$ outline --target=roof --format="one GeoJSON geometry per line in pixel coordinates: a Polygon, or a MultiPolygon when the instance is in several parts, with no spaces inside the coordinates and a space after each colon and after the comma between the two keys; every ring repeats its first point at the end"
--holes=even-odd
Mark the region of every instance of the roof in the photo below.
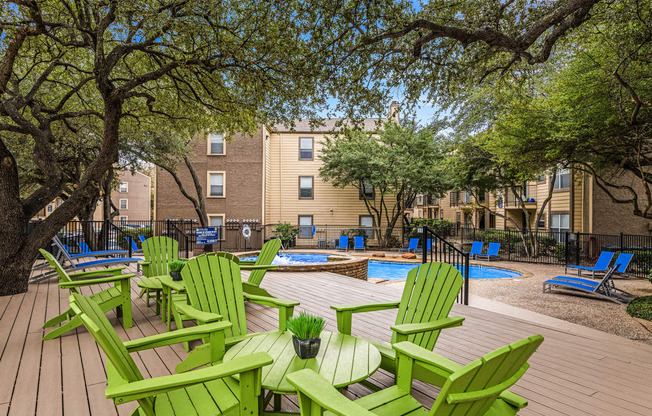
{"type": "MultiPolygon", "coordinates": [[[[352,126],[353,124],[349,119],[333,118],[319,120],[319,125],[312,128],[309,119],[301,119],[295,120],[293,128],[284,124],[278,124],[270,126],[270,130],[275,133],[290,132],[333,133],[340,130],[345,125],[352,126]]],[[[368,131],[374,131],[379,129],[380,125],[388,121],[386,118],[370,118],[361,120],[361,126],[368,131]]]]}

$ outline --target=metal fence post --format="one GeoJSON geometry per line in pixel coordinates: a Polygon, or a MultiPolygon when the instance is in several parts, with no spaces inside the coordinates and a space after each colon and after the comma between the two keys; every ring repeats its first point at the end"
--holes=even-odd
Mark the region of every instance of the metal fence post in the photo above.
{"type": "Polygon", "coordinates": [[[623,249],[623,232],[621,232],[620,235],[620,250],[622,253],[623,249]]]}
{"type": "Polygon", "coordinates": [[[580,233],[576,233],[576,248],[575,252],[576,262],[575,264],[579,265],[580,263],[580,257],[579,252],[580,254],[580,238],[581,234],[580,233]]]}
{"type": "MultiPolygon", "coordinates": [[[[421,240],[422,248],[422,264],[427,262],[427,249],[426,251],[427,245],[427,236],[428,228],[429,227],[425,226],[422,229],[422,236],[421,240]]],[[[418,229],[417,227],[417,231],[418,233],[418,229]]]]}

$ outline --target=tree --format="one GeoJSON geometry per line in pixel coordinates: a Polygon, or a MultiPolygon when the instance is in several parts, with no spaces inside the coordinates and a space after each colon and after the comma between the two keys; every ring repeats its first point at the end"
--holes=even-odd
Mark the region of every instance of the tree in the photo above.
{"type": "Polygon", "coordinates": [[[341,188],[349,186],[356,188],[363,197],[365,206],[379,228],[385,227],[385,233],[381,232],[378,238],[380,247],[384,247],[388,243],[394,227],[408,205],[412,203],[418,193],[426,193],[440,196],[448,189],[447,178],[442,167],[444,155],[437,137],[435,128],[418,128],[414,123],[399,124],[388,122],[376,133],[354,129],[345,129],[337,135],[327,137],[320,158],[323,164],[319,172],[323,180],[331,182],[333,186],[341,188]],[[371,200],[363,188],[373,186],[375,197],[371,200]]]}
{"type": "MultiPolygon", "coordinates": [[[[109,170],[118,161],[121,145],[129,136],[148,140],[142,133],[153,131],[183,140],[191,137],[199,126],[228,132],[252,130],[258,122],[311,115],[323,103],[325,92],[316,88],[315,74],[302,57],[309,52],[307,30],[316,29],[306,24],[307,17],[299,2],[288,1],[281,4],[252,1],[205,2],[200,0],[182,1],[64,1],[59,2],[13,1],[0,6],[0,221],[0,296],[25,291],[31,266],[41,248],[71,219],[77,215],[98,195],[109,170]],[[75,178],[65,166],[68,156],[77,154],[81,139],[95,143],[97,151],[75,178]],[[67,188],[71,189],[67,200],[26,236],[24,230],[31,217],[67,188]],[[26,155],[37,181],[22,195],[25,163],[17,154],[26,155]]],[[[318,56],[311,56],[312,63],[318,66],[318,56]]]]}
{"type": "Polygon", "coordinates": [[[596,9],[596,16],[566,42],[560,45],[559,58],[551,61],[546,69],[533,80],[533,89],[528,93],[514,97],[501,105],[501,111],[492,124],[495,139],[491,147],[500,160],[513,166],[534,165],[541,167],[564,164],[592,175],[597,185],[616,203],[630,205],[634,216],[652,219],[652,83],[649,75],[652,71],[649,57],[652,52],[652,7],[648,2],[627,1],[596,9]]]}
{"type": "Polygon", "coordinates": [[[538,257],[539,251],[539,241],[537,237],[539,229],[539,222],[552,198],[557,169],[556,165],[548,171],[532,165],[523,165],[515,166],[501,162],[499,158],[488,149],[494,138],[487,132],[468,138],[460,143],[447,161],[453,180],[454,188],[469,192],[475,199],[477,206],[503,219],[508,223],[518,232],[528,256],[538,257]],[[526,204],[527,200],[524,196],[524,187],[527,182],[536,180],[539,175],[551,173],[551,180],[546,198],[538,207],[533,218],[526,204]],[[513,218],[498,210],[496,206],[485,202],[480,202],[485,194],[493,194],[497,199],[503,197],[507,198],[511,196],[517,202],[523,217],[523,224],[519,225],[513,218]]]}

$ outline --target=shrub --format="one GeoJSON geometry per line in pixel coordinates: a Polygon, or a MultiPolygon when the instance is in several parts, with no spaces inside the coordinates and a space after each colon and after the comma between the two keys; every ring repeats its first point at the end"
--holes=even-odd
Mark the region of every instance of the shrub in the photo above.
{"type": "Polygon", "coordinates": [[[426,226],[434,230],[434,232],[444,237],[452,236],[453,224],[450,220],[443,220],[424,218],[414,218],[411,225],[414,227],[411,231],[409,237],[412,238],[421,236],[421,233],[417,233],[417,227],[426,226]]]}
{"type": "Polygon", "coordinates": [[[325,325],[325,320],[321,317],[312,315],[302,310],[299,315],[300,316],[289,318],[285,324],[286,328],[300,340],[315,339],[319,337],[325,325]]]}
{"type": "Polygon", "coordinates": [[[168,262],[168,266],[170,271],[175,272],[180,272],[185,266],[188,260],[184,260],[180,259],[178,260],[173,260],[168,262]]]}
{"type": "Polygon", "coordinates": [[[294,240],[299,233],[299,227],[295,226],[288,222],[284,222],[276,225],[274,232],[277,237],[283,241],[289,241],[294,240]]]}
{"type": "MultiPolygon", "coordinates": [[[[362,228],[353,228],[351,229],[347,229],[341,230],[340,235],[343,236],[348,236],[351,241],[356,236],[363,236],[364,238],[364,242],[365,246],[367,246],[368,234],[367,235],[368,229],[362,228]]],[[[376,233],[379,230],[375,230],[376,233]]]]}
{"type": "Polygon", "coordinates": [[[627,309],[627,313],[634,317],[635,317],[652,321],[652,296],[645,296],[636,298],[629,302],[627,309]]]}
{"type": "Polygon", "coordinates": [[[125,228],[121,228],[116,238],[116,243],[120,248],[124,250],[128,250],[130,246],[128,239],[129,238],[133,239],[137,245],[140,245],[140,240],[139,235],[143,235],[146,239],[153,237],[153,232],[152,228],[141,228],[137,229],[125,228]]]}

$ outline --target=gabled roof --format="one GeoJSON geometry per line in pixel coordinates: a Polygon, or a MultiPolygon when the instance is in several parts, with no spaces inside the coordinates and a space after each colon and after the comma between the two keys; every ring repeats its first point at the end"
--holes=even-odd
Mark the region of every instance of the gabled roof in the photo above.
{"type": "MultiPolygon", "coordinates": [[[[310,124],[310,120],[304,119],[295,120],[294,128],[283,124],[277,124],[269,127],[272,132],[279,133],[331,133],[339,131],[344,126],[352,126],[353,124],[349,119],[333,118],[331,119],[324,119],[320,120],[319,125],[313,128],[310,124]]],[[[381,128],[383,123],[389,121],[385,118],[368,118],[361,121],[358,125],[367,131],[375,131],[381,128]]]]}

